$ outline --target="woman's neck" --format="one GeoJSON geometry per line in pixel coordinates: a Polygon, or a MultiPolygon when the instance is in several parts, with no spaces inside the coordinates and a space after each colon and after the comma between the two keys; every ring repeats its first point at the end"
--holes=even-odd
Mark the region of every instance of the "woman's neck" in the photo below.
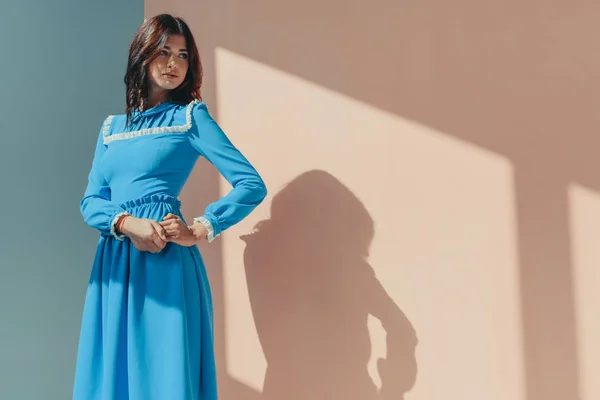
{"type": "Polygon", "coordinates": [[[168,90],[155,90],[150,91],[147,101],[142,105],[142,110],[146,110],[157,106],[170,100],[169,94],[170,94],[168,90]]]}

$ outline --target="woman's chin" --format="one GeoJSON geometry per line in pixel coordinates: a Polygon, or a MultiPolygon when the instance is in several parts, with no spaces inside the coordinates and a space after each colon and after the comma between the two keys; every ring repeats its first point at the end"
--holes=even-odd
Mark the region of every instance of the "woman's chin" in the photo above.
{"type": "Polygon", "coordinates": [[[169,91],[175,89],[180,86],[183,82],[168,80],[164,80],[157,84],[156,86],[161,89],[167,91],[169,91]]]}

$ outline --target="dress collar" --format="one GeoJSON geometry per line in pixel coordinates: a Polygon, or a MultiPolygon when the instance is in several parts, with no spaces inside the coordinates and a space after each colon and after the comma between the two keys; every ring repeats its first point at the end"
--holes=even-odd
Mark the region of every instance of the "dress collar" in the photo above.
{"type": "Polygon", "coordinates": [[[166,102],[160,104],[156,106],[141,112],[139,111],[135,112],[136,115],[147,116],[156,114],[165,111],[170,108],[177,104],[170,101],[166,101],[166,102]]]}

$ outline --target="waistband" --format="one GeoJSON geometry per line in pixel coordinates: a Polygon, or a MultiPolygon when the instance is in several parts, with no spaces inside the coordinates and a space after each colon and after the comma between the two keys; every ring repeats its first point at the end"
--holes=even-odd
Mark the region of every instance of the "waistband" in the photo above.
{"type": "Polygon", "coordinates": [[[166,203],[171,205],[178,209],[181,207],[181,201],[176,197],[171,195],[165,194],[154,194],[141,197],[135,199],[127,200],[119,205],[126,210],[130,210],[144,205],[155,203],[166,203]]]}

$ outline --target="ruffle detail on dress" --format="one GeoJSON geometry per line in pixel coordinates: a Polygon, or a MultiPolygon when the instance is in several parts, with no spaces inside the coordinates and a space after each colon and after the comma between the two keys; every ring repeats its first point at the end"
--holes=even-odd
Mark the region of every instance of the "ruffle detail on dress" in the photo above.
{"type": "Polygon", "coordinates": [[[181,201],[176,197],[171,195],[165,194],[153,194],[130,200],[124,202],[120,204],[121,207],[127,210],[133,209],[145,205],[155,203],[166,203],[171,205],[178,209],[181,207],[181,201]]]}

